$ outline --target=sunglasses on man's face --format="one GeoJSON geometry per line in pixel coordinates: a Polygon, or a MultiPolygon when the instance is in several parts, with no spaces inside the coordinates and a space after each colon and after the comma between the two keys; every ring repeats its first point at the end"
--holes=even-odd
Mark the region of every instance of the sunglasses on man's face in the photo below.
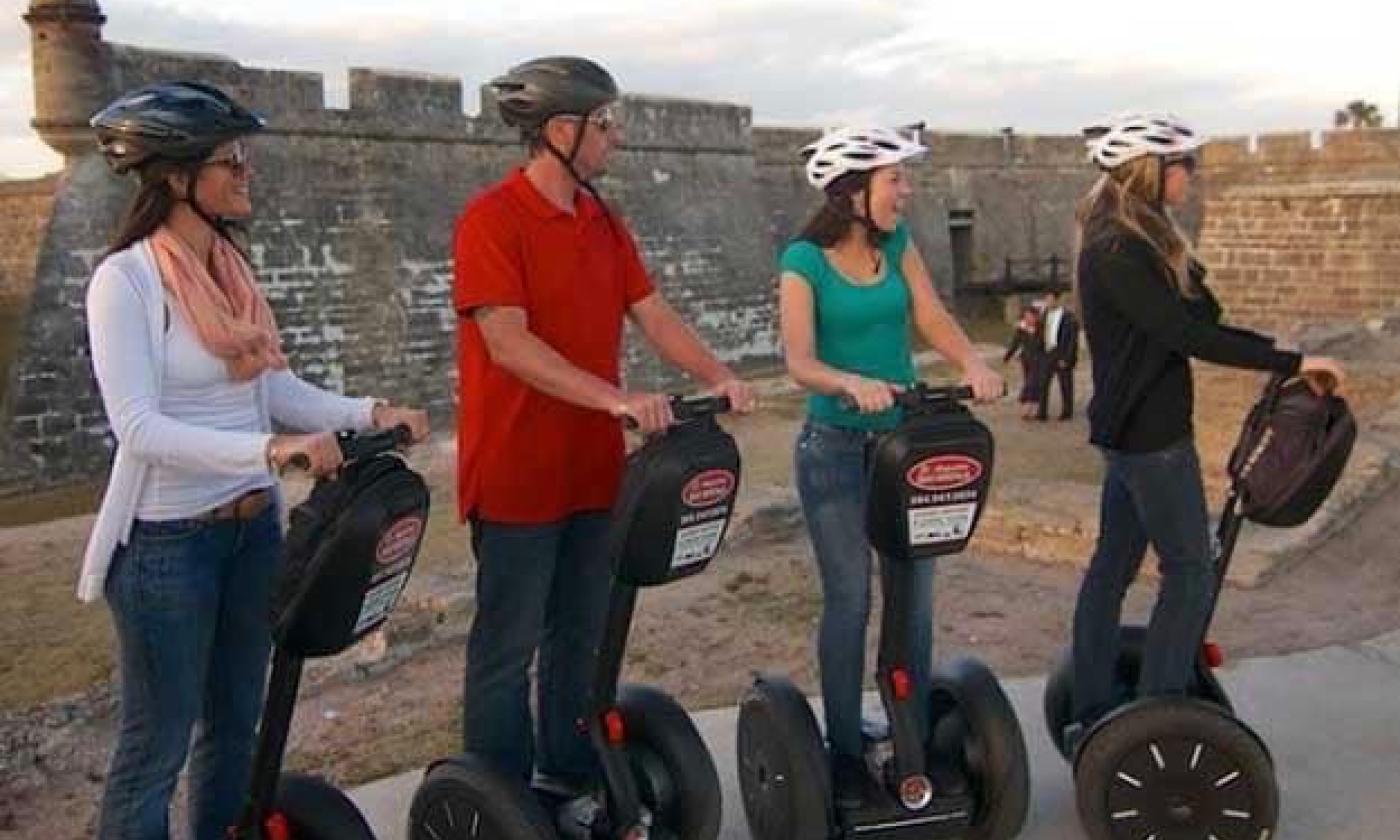
{"type": "Polygon", "coordinates": [[[620,118],[611,106],[605,106],[585,116],[581,115],[563,115],[565,119],[584,121],[592,124],[600,130],[605,132],[620,124],[620,118]]]}

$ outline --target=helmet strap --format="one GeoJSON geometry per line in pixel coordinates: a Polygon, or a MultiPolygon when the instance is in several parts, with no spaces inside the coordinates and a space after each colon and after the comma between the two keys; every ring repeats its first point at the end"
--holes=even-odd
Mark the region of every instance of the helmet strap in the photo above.
{"type": "Polygon", "coordinates": [[[848,221],[857,223],[863,227],[869,244],[878,250],[875,258],[878,264],[880,257],[878,249],[888,236],[886,232],[880,229],[872,220],[871,198],[868,182],[864,189],[864,213],[855,212],[852,208],[849,195],[837,196],[828,196],[828,203],[840,216],[848,221]]]}
{"type": "Polygon", "coordinates": [[[542,124],[539,130],[539,139],[546,150],[563,165],[566,170],[579,186],[593,196],[602,208],[606,219],[611,227],[613,223],[611,212],[594,185],[588,180],[581,176],[574,165],[587,128],[586,124],[588,115],[582,115],[579,128],[576,133],[567,156],[563,153],[545,136],[542,124]]]}
{"type": "Polygon", "coordinates": [[[241,251],[239,244],[232,238],[231,231],[233,223],[226,218],[209,213],[199,204],[196,194],[197,182],[204,165],[202,162],[192,167],[188,174],[188,184],[185,197],[176,197],[175,201],[187,204],[193,212],[219,236],[241,251]]]}

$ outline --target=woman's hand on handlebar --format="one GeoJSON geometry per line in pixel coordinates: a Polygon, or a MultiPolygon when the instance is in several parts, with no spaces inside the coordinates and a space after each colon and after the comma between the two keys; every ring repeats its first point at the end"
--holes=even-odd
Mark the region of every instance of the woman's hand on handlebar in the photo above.
{"type": "Polygon", "coordinates": [[[377,403],[372,413],[372,425],[377,430],[391,429],[399,425],[405,425],[410,429],[412,443],[420,443],[429,437],[431,430],[427,412],[419,409],[393,406],[386,403],[377,403]]]}
{"type": "Polygon", "coordinates": [[[271,467],[278,473],[291,469],[303,469],[318,478],[334,475],[343,461],[342,453],[334,435],[331,431],[312,434],[279,434],[271,436],[267,448],[267,459],[271,467]]]}
{"type": "Polygon", "coordinates": [[[860,413],[876,413],[887,410],[895,404],[894,396],[897,391],[897,387],[888,382],[851,374],[843,377],[841,383],[841,395],[846,402],[853,403],[860,413]]]}
{"type": "Polygon", "coordinates": [[[1315,393],[1321,395],[1335,392],[1341,389],[1345,381],[1345,373],[1340,362],[1330,357],[1318,356],[1304,356],[1299,368],[1299,375],[1303,377],[1315,393]]]}
{"type": "Polygon", "coordinates": [[[980,402],[992,401],[1003,397],[1006,393],[1006,387],[1003,378],[980,359],[966,366],[963,372],[963,382],[973,389],[974,398],[980,402]]]}
{"type": "Polygon", "coordinates": [[[666,394],[639,392],[623,393],[612,413],[617,418],[630,418],[635,424],[635,430],[645,437],[665,430],[675,423],[669,398],[666,394]]]}

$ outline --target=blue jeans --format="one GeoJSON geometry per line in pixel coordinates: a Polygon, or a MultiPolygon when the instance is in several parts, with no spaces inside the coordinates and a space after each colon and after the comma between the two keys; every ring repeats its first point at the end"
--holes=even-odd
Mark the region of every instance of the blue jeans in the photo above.
{"type": "MultiPolygon", "coordinates": [[[[878,434],[837,427],[809,420],[798,436],[795,449],[795,470],[799,495],[821,578],[823,603],[818,642],[818,651],[827,737],[832,753],[852,757],[862,756],[861,699],[864,670],[866,629],[869,617],[872,549],[866,537],[865,520],[868,491],[868,453],[878,434]]],[[[933,561],[927,558],[911,561],[913,576],[908,666],[914,681],[919,722],[926,732],[929,680],[932,665],[933,561]]]]}
{"type": "Polygon", "coordinates": [[[282,536],[275,505],[250,521],[202,522],[192,519],[135,523],[129,542],[116,550],[104,590],[116,628],[120,665],[120,725],[101,807],[99,837],[103,840],[168,840],[169,804],[180,770],[189,752],[190,830],[195,840],[221,840],[238,817],[248,793],[256,725],[260,715],[270,646],[269,604],[273,582],[281,561],[282,536]]]}
{"type": "Polygon", "coordinates": [[[529,704],[529,667],[538,650],[537,694],[539,771],[563,782],[586,786],[597,778],[598,763],[582,725],[587,716],[597,650],[605,623],[611,572],[605,544],[610,519],[606,513],[582,513],[545,525],[517,525],[478,521],[473,523],[473,539],[478,566],[476,612],[468,636],[464,699],[464,742],[466,750],[484,756],[504,771],[528,781],[535,765],[536,739],[529,704]]]}
{"type": "Polygon", "coordinates": [[[1080,588],[1074,619],[1073,650],[1076,719],[1089,723],[1112,709],[1121,698],[1115,697],[1114,674],[1118,651],[1122,601],[1140,566],[1150,540],[1159,558],[1160,590],[1148,628],[1138,688],[1139,695],[1183,693],[1192,682],[1197,649],[1211,607],[1213,576],[1210,535],[1198,456],[1193,442],[1188,438],[1161,450],[1142,454],[1103,450],[1107,465],[1102,490],[1098,544],[1080,588]]]}

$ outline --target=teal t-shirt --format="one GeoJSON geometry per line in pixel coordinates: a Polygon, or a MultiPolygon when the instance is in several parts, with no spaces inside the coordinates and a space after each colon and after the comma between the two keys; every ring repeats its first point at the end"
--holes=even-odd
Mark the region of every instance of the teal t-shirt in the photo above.
{"type": "MultiPolygon", "coordinates": [[[[900,264],[910,237],[902,222],[883,245],[883,275],[868,285],[855,284],[832,266],[819,246],[806,240],[793,241],[781,254],[780,271],[801,276],[813,291],[816,353],[818,360],[835,369],[908,386],[916,379],[911,350],[910,295],[900,264]]],[[[842,405],[840,397],[814,393],[807,400],[808,415],[814,420],[846,428],[884,431],[894,428],[901,418],[898,409],[868,415],[842,405]]]]}

